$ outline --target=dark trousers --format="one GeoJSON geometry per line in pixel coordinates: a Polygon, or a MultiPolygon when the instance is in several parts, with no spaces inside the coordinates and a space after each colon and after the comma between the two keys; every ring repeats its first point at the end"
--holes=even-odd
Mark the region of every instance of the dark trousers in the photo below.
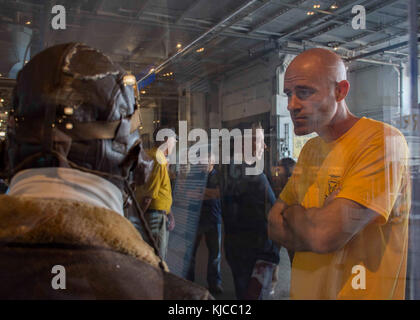
{"type": "Polygon", "coordinates": [[[196,256],[197,250],[202,239],[204,236],[208,250],[207,278],[208,285],[211,286],[220,285],[221,283],[220,265],[221,259],[221,223],[200,223],[197,233],[196,239],[194,244],[190,267],[188,272],[187,279],[194,282],[195,276],[195,272],[196,256]]]}
{"type": "Polygon", "coordinates": [[[249,284],[256,260],[256,256],[250,248],[237,246],[229,242],[229,240],[225,237],[225,253],[226,259],[231,269],[234,282],[236,298],[239,300],[244,300],[246,296],[249,284]]]}

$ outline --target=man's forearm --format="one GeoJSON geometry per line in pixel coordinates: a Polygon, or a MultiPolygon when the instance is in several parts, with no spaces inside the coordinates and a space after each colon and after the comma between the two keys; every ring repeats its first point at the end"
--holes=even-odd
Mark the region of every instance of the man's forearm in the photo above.
{"type": "Polygon", "coordinates": [[[311,250],[311,242],[308,236],[308,221],[306,221],[305,212],[305,208],[298,206],[287,207],[285,203],[281,202],[277,202],[273,207],[270,213],[269,220],[269,236],[273,241],[289,250],[296,251],[307,251],[311,250]]]}
{"type": "Polygon", "coordinates": [[[288,249],[296,251],[310,251],[322,254],[333,252],[340,249],[368,224],[380,217],[380,215],[372,210],[362,206],[354,201],[342,198],[337,198],[326,203],[322,208],[310,208],[306,209],[298,205],[287,207],[286,204],[280,201],[275,205],[270,213],[269,219],[270,223],[269,228],[269,233],[271,238],[288,249]]]}
{"type": "Polygon", "coordinates": [[[283,215],[284,220],[288,231],[290,233],[289,237],[291,238],[291,246],[287,249],[294,251],[313,251],[313,233],[314,227],[308,215],[313,212],[311,212],[303,207],[298,205],[294,205],[289,207],[284,210],[283,215]]]}
{"type": "Polygon", "coordinates": [[[303,243],[306,243],[306,249],[316,253],[321,253],[321,254],[333,252],[343,247],[356,234],[361,230],[369,223],[380,215],[370,210],[362,207],[358,204],[350,200],[339,198],[321,208],[310,208],[306,209],[298,205],[292,206],[286,209],[283,214],[286,222],[295,233],[297,239],[301,239],[303,243]]]}

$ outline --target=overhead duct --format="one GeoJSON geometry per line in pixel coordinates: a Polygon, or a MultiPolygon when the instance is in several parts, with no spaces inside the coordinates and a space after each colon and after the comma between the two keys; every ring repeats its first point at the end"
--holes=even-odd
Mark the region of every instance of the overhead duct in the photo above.
{"type": "MultiPolygon", "coordinates": [[[[395,49],[406,46],[409,44],[409,41],[405,41],[393,45],[382,48],[369,52],[356,56],[345,59],[347,61],[357,60],[370,56],[377,54],[383,53],[386,51],[395,49]]],[[[420,41],[420,37],[417,38],[417,41],[415,40],[415,36],[414,38],[414,43],[418,43],[417,42],[420,41]]]]}
{"type": "Polygon", "coordinates": [[[16,78],[18,72],[23,66],[26,60],[30,60],[30,44],[32,36],[32,31],[31,29],[21,25],[2,23],[0,23],[0,38],[2,39],[0,47],[0,72],[3,76],[7,76],[9,78],[16,78]]]}

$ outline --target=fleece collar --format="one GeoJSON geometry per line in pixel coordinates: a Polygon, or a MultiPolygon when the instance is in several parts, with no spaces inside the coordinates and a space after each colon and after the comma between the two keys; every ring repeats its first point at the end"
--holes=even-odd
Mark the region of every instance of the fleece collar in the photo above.
{"type": "Polygon", "coordinates": [[[128,255],[158,267],[159,259],[149,245],[144,241],[139,233],[127,219],[108,209],[94,206],[90,204],[78,201],[59,199],[42,199],[20,196],[0,195],[0,242],[5,243],[40,244],[65,244],[94,246],[112,250],[128,255]]]}

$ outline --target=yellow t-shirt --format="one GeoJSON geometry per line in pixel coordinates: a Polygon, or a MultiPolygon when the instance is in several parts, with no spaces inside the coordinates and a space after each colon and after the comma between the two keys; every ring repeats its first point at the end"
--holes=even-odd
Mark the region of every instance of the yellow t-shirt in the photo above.
{"type": "Polygon", "coordinates": [[[167,162],[165,156],[158,148],[154,148],[148,151],[148,155],[153,159],[154,163],[152,172],[151,172],[147,182],[136,190],[136,197],[140,204],[144,197],[148,197],[153,198],[148,209],[160,210],[164,210],[168,214],[170,211],[172,203],[172,196],[171,185],[167,167],[167,162]]]}
{"type": "Polygon", "coordinates": [[[404,137],[398,130],[391,126],[371,119],[361,118],[354,126],[338,139],[330,143],[326,143],[319,137],[309,140],[303,148],[293,174],[280,196],[288,205],[299,204],[306,208],[315,207],[322,207],[327,196],[340,187],[337,197],[352,200],[378,213],[381,217],[367,226],[350,240],[342,249],[333,253],[321,254],[310,252],[296,252],[293,260],[291,282],[291,299],[404,299],[405,295],[406,268],[408,237],[408,218],[411,202],[411,188],[408,164],[408,147],[404,137]]]}

